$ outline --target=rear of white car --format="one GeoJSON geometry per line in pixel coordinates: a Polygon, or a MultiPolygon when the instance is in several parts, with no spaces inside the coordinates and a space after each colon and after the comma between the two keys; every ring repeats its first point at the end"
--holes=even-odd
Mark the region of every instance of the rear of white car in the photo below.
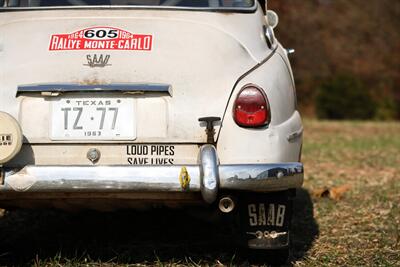
{"type": "Polygon", "coordinates": [[[2,142],[0,148],[1,181],[0,188],[1,205],[5,207],[64,207],[75,206],[87,208],[118,207],[141,207],[159,203],[169,206],[203,205],[211,209],[218,207],[224,213],[239,213],[243,219],[243,234],[247,245],[254,249],[284,249],[289,245],[290,197],[303,182],[303,165],[299,163],[302,143],[302,123],[296,105],[295,88],[286,52],[276,41],[260,6],[252,1],[205,1],[194,6],[185,1],[131,1],[94,4],[90,0],[77,7],[74,1],[23,1],[6,1],[0,15],[0,135],[2,142]]]}

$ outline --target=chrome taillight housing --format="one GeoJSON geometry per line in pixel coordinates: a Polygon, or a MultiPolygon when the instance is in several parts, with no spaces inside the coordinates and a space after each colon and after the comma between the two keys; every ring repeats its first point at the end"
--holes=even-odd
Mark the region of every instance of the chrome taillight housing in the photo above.
{"type": "Polygon", "coordinates": [[[248,84],[243,87],[239,93],[234,103],[233,110],[233,117],[235,121],[239,126],[244,127],[262,127],[268,125],[271,119],[270,108],[268,99],[263,89],[253,84],[248,84]]]}

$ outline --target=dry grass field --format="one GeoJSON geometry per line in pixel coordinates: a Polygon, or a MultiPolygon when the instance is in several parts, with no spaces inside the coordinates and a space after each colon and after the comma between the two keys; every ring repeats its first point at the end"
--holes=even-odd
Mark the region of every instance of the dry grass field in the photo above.
{"type": "MultiPolygon", "coordinates": [[[[291,261],[293,266],[400,266],[400,123],[354,122],[329,122],[305,121],[303,160],[306,167],[305,188],[298,191],[295,206],[293,251],[291,261]]],[[[250,265],[231,245],[230,231],[223,224],[215,225],[194,219],[181,212],[160,209],[150,212],[87,213],[71,214],[54,211],[8,211],[0,219],[0,265],[15,266],[19,265],[34,266],[194,266],[250,265]]]]}
{"type": "MultiPolygon", "coordinates": [[[[318,233],[311,247],[305,254],[304,258],[294,259],[295,266],[400,266],[400,127],[400,123],[346,122],[342,123],[307,121],[305,126],[306,130],[303,161],[306,167],[305,188],[313,198],[313,216],[318,226],[318,233]],[[333,198],[319,198],[321,194],[320,188],[330,188],[333,198]],[[335,190],[340,192],[334,196],[335,190]]],[[[301,245],[296,243],[297,247],[301,252],[301,245]]],[[[295,240],[301,244],[300,239],[295,240]]]]}

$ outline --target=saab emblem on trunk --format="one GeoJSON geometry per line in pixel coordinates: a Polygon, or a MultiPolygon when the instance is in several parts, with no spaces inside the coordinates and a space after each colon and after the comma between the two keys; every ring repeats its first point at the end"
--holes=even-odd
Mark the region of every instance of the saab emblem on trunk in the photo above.
{"type": "Polygon", "coordinates": [[[81,50],[116,50],[139,51],[151,51],[153,44],[153,35],[149,34],[136,34],[125,30],[112,27],[93,27],[80,30],[70,33],[52,34],[50,39],[49,50],[52,51],[81,50]]]}
{"type": "Polygon", "coordinates": [[[110,57],[110,55],[105,55],[101,54],[99,55],[95,54],[93,55],[88,55],[86,56],[87,62],[88,63],[83,65],[86,66],[88,66],[92,68],[97,68],[95,67],[103,68],[106,66],[111,66],[111,64],[108,64],[110,57]]]}

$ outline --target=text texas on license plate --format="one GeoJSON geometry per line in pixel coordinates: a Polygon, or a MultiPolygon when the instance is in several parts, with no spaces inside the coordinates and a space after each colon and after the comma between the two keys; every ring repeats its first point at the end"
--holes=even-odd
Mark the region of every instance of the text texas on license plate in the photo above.
{"type": "Polygon", "coordinates": [[[51,123],[51,138],[54,140],[134,140],[136,137],[136,127],[134,103],[134,99],[128,98],[63,98],[52,102],[51,107],[52,116],[51,123]]]}

